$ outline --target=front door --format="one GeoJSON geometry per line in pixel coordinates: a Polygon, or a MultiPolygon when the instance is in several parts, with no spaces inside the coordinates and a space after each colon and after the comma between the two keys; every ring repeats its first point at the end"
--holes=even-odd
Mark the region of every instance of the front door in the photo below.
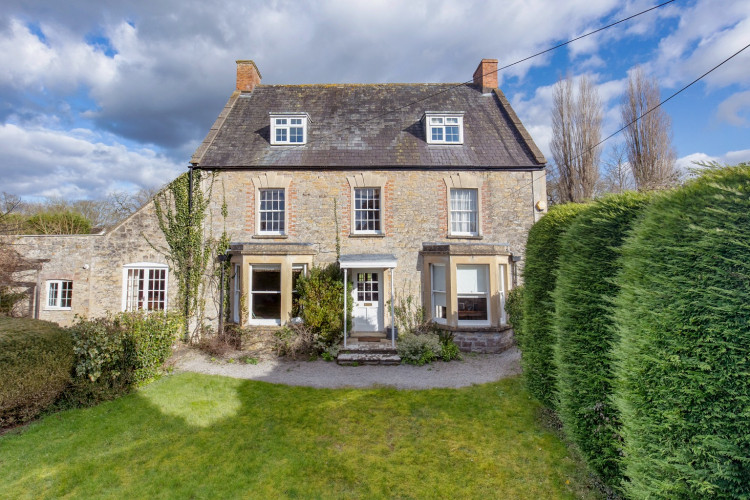
{"type": "Polygon", "coordinates": [[[382,272],[373,270],[353,270],[353,332],[379,332],[383,330],[381,282],[382,272]]]}

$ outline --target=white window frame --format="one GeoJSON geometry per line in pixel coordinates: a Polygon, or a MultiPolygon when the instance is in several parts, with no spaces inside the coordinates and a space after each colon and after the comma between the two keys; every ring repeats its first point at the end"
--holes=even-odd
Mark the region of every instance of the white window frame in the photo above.
{"type": "Polygon", "coordinates": [[[433,321],[438,324],[447,324],[447,320],[449,313],[449,300],[447,286],[447,273],[449,268],[446,264],[432,263],[430,266],[431,305],[430,314],[433,321]],[[443,306],[446,312],[446,317],[444,318],[437,317],[435,314],[436,308],[436,294],[442,294],[443,298],[443,306]],[[443,267],[444,279],[442,285],[442,289],[436,288],[435,277],[435,267],[443,267]]]}
{"type": "MultiPolygon", "coordinates": [[[[257,208],[258,218],[257,216],[258,224],[257,233],[261,235],[285,235],[287,231],[287,194],[285,188],[274,187],[264,188],[266,187],[257,189],[258,197],[257,208]],[[280,191],[283,195],[283,205],[281,209],[262,209],[263,200],[261,198],[265,192],[280,191]],[[263,230],[262,227],[264,213],[282,213],[281,223],[284,227],[280,230],[263,230]]],[[[272,204],[273,200],[270,201],[272,204]]]]}
{"type": "Polygon", "coordinates": [[[352,234],[383,234],[383,189],[379,186],[370,186],[368,187],[354,187],[352,193],[353,198],[352,206],[353,210],[352,217],[352,234]],[[371,212],[375,209],[363,208],[357,209],[357,191],[372,190],[377,193],[378,207],[378,218],[377,220],[379,229],[375,230],[357,230],[357,212],[371,212]]]}
{"type": "Polygon", "coordinates": [[[469,326],[490,326],[492,319],[491,286],[489,271],[490,266],[487,264],[455,264],[456,274],[456,307],[455,312],[457,320],[458,327],[469,326]],[[483,267],[485,274],[484,279],[486,290],[483,292],[458,292],[460,285],[458,274],[458,270],[462,267],[483,267]],[[487,319],[483,320],[463,320],[458,318],[459,313],[459,309],[458,305],[461,297],[485,297],[485,301],[487,313],[487,319]]]}
{"type": "Polygon", "coordinates": [[[475,237],[480,235],[480,190],[477,188],[465,188],[450,188],[449,191],[448,201],[449,223],[449,234],[452,236],[464,236],[475,237]],[[473,192],[475,197],[474,211],[455,209],[454,208],[453,194],[461,191],[466,191],[473,192]],[[474,215],[475,231],[454,231],[454,218],[454,212],[473,213],[474,215]]]}
{"type": "Polygon", "coordinates": [[[309,115],[305,113],[269,113],[270,117],[270,143],[274,145],[297,146],[307,144],[309,115]],[[292,141],[292,132],[298,129],[301,129],[301,141],[292,141]],[[277,134],[283,134],[283,137],[278,137],[277,134]]]}
{"type": "Polygon", "coordinates": [[[169,296],[168,292],[169,280],[169,275],[168,266],[164,264],[144,262],[123,265],[122,298],[122,311],[136,311],[141,310],[148,311],[167,311],[169,304],[169,296]],[[147,273],[152,270],[164,271],[164,307],[161,309],[154,309],[150,310],[146,308],[131,307],[128,300],[130,289],[129,274],[131,270],[143,270],[146,274],[144,278],[144,290],[143,288],[144,303],[149,303],[148,297],[150,291],[150,280],[147,273]]]}
{"type": "Polygon", "coordinates": [[[280,303],[280,309],[281,311],[282,291],[283,287],[282,264],[250,264],[248,280],[249,291],[248,324],[252,325],[281,326],[281,315],[277,318],[253,318],[254,302],[256,294],[278,294],[280,303]],[[253,271],[258,268],[277,271],[278,269],[279,277],[279,291],[253,291],[253,271]]]}
{"type": "Polygon", "coordinates": [[[464,141],[463,113],[435,112],[426,112],[424,118],[426,140],[428,144],[453,145],[462,145],[464,141]],[[447,127],[457,127],[457,140],[448,140],[448,132],[447,127]],[[440,137],[433,136],[439,132],[440,137]]]}
{"type": "Polygon", "coordinates": [[[507,314],[505,308],[506,301],[508,293],[506,283],[507,268],[507,264],[499,264],[499,283],[498,290],[499,288],[500,308],[500,325],[507,325],[507,314]]]}
{"type": "Polygon", "coordinates": [[[72,310],[73,284],[73,280],[56,279],[54,280],[47,280],[46,293],[45,310],[72,310]],[[64,284],[70,285],[67,288],[69,306],[62,306],[63,300],[64,284]],[[52,288],[55,288],[56,296],[54,300],[54,304],[50,304],[50,293],[52,288]]]}
{"type": "Polygon", "coordinates": [[[234,264],[234,277],[233,300],[232,304],[233,312],[233,321],[238,324],[241,322],[241,303],[242,297],[241,266],[238,264],[234,264]]]}

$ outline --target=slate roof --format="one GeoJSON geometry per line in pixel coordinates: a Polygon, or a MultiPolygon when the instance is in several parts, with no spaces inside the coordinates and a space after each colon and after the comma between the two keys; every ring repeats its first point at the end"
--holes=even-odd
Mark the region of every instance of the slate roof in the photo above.
{"type": "Polygon", "coordinates": [[[192,162],[202,168],[244,168],[263,167],[303,168],[350,167],[359,168],[420,167],[541,168],[546,161],[516,116],[502,92],[497,90],[485,95],[474,85],[445,84],[330,84],[326,85],[259,85],[251,92],[234,93],[204,141],[193,157],[192,162]],[[422,118],[425,111],[464,112],[464,145],[427,145],[422,118]],[[300,146],[270,146],[270,112],[307,112],[309,116],[307,144],[300,146]]]}

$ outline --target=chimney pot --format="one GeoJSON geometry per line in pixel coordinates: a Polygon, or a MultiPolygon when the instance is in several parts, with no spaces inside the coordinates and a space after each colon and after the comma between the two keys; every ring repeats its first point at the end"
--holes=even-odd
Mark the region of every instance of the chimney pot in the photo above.
{"type": "Polygon", "coordinates": [[[252,92],[256,85],[259,85],[261,81],[261,75],[253,60],[236,60],[237,67],[236,88],[240,91],[252,92]]]}
{"type": "Polygon", "coordinates": [[[498,80],[497,73],[498,59],[482,59],[474,73],[473,80],[474,85],[480,87],[484,93],[488,92],[498,87],[498,80]]]}

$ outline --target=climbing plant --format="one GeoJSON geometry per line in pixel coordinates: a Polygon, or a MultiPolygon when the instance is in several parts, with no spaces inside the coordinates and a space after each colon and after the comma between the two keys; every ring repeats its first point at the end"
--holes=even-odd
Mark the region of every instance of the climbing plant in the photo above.
{"type": "Polygon", "coordinates": [[[203,278],[215,245],[211,238],[206,238],[204,234],[204,224],[210,212],[209,208],[214,175],[207,176],[208,181],[206,191],[202,187],[203,175],[200,170],[194,170],[192,182],[189,173],[182,174],[155,196],[154,203],[159,227],[164,236],[168,248],[159,248],[152,244],[153,247],[164,254],[178,283],[177,299],[184,317],[187,340],[192,340],[196,335],[197,327],[201,326],[204,312],[204,301],[202,296],[203,278]],[[190,322],[191,317],[196,320],[192,329],[190,322]]]}

